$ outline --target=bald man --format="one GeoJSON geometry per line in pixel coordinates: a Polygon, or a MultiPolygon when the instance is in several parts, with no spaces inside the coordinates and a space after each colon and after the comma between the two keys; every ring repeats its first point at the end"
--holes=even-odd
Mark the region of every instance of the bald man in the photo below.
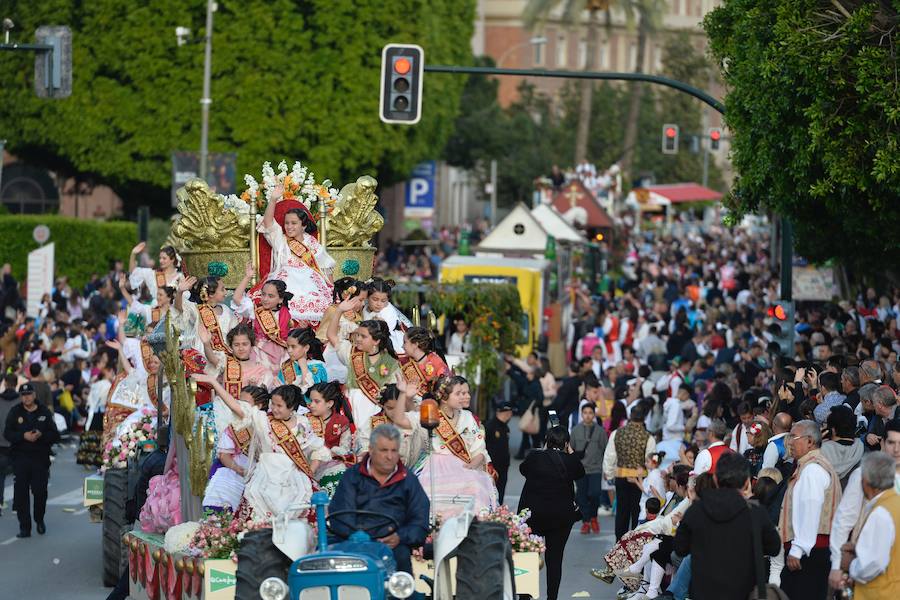
{"type": "Polygon", "coordinates": [[[787,413],[781,412],[776,414],[773,420],[773,435],[769,440],[763,455],[762,468],[777,468],[778,463],[790,459],[787,450],[786,437],[789,433],[793,424],[793,418],[787,413]]]}

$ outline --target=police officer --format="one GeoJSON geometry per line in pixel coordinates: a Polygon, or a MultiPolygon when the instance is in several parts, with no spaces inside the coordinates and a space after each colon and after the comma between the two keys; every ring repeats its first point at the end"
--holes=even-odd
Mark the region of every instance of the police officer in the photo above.
{"type": "Polygon", "coordinates": [[[44,534],[46,530],[44,520],[47,498],[47,488],[49,475],[51,447],[60,437],[54,422],[53,413],[46,407],[37,403],[35,390],[32,384],[26,383],[19,388],[21,403],[10,410],[5,424],[4,435],[11,445],[11,456],[15,481],[13,507],[17,514],[20,526],[19,538],[31,537],[31,518],[29,488],[34,498],[34,517],[38,534],[44,534]]]}
{"type": "Polygon", "coordinates": [[[513,413],[513,406],[509,403],[502,403],[496,410],[495,414],[485,425],[485,432],[486,448],[491,459],[492,464],[498,475],[497,483],[498,499],[502,505],[507,479],[507,473],[510,463],[510,452],[509,448],[510,434],[508,423],[513,413]]]}

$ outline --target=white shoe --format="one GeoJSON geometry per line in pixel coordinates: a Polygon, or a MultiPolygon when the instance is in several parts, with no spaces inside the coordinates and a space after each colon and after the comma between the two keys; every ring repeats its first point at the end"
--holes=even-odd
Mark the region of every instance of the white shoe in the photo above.
{"type": "Polygon", "coordinates": [[[612,510],[604,506],[601,506],[598,510],[598,516],[612,516],[613,514],[612,510]]]}

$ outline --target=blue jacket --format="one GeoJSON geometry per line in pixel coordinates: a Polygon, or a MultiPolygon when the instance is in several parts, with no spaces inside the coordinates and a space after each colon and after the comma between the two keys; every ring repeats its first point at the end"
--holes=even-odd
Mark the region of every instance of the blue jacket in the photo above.
{"type": "MultiPolygon", "coordinates": [[[[401,544],[414,547],[424,543],[429,527],[429,501],[418,479],[400,462],[394,475],[382,485],[368,471],[368,453],[343,474],[336,492],[329,505],[329,513],[344,510],[364,510],[392,517],[398,522],[400,527],[397,531],[401,544]]],[[[346,539],[358,528],[388,522],[375,516],[365,515],[358,516],[347,514],[331,521],[333,533],[346,539]]],[[[388,536],[390,527],[386,526],[372,532],[378,536],[388,536]]]]}

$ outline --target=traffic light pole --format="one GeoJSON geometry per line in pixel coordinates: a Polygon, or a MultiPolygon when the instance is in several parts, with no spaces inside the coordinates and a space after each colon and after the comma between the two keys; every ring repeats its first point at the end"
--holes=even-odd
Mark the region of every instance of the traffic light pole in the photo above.
{"type": "Polygon", "coordinates": [[[660,76],[642,73],[624,72],[572,71],[564,70],[522,69],[489,67],[431,65],[425,64],[424,72],[464,74],[500,75],[578,79],[633,81],[652,83],[672,88],[697,98],[724,115],[725,109],[724,104],[700,89],[680,81],[660,76]]]}

